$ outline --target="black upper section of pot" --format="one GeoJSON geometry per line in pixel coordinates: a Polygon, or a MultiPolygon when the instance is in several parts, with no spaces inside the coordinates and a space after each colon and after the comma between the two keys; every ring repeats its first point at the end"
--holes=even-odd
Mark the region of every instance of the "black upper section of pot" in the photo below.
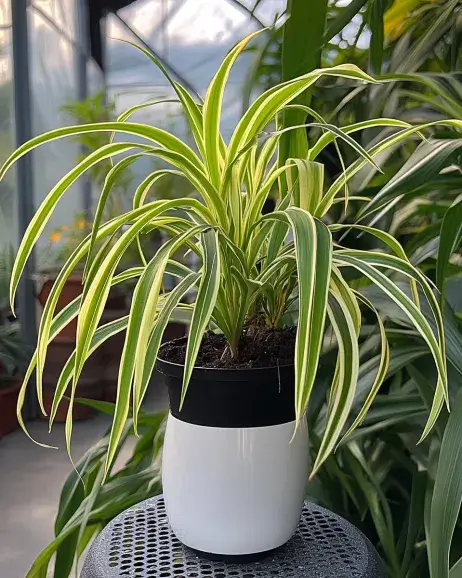
{"type": "Polygon", "coordinates": [[[294,398],[294,366],[248,369],[221,369],[195,368],[190,381],[182,409],[179,410],[184,366],[158,359],[157,368],[164,375],[169,395],[171,413],[177,418],[188,423],[205,426],[230,428],[267,426],[290,422],[295,419],[294,398]]]}

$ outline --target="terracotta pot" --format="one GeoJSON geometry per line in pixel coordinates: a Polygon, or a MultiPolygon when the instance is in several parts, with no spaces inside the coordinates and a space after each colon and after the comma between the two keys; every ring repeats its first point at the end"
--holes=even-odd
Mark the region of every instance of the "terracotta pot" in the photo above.
{"type": "MultiPolygon", "coordinates": [[[[58,379],[63,367],[75,348],[75,340],[62,338],[51,341],[48,347],[48,352],[44,370],[43,387],[43,398],[46,411],[49,417],[58,379]]],[[[99,400],[103,399],[103,380],[101,374],[102,361],[100,352],[96,350],[86,361],[76,389],[76,397],[81,397],[99,400]]],[[[73,420],[83,420],[94,416],[94,410],[82,404],[74,403],[73,420]]],[[[69,405],[67,400],[63,398],[58,409],[55,420],[59,422],[65,422],[69,405]]],[[[45,419],[49,418],[42,415],[39,410],[39,415],[45,419]]],[[[70,396],[69,388],[65,395],[70,396]]]]}
{"type": "MultiPolygon", "coordinates": [[[[125,332],[121,332],[106,341],[101,347],[104,364],[104,373],[103,400],[108,402],[115,403],[117,398],[117,389],[119,366],[124,344],[125,336],[125,332]]],[[[172,323],[167,326],[162,342],[167,342],[185,335],[185,326],[178,323],[172,323]]]]}
{"type": "MultiPolygon", "coordinates": [[[[120,332],[104,342],[85,364],[84,369],[78,385],[76,396],[102,400],[115,403],[117,395],[117,387],[119,366],[125,338],[125,332],[120,332]]],[[[47,360],[44,372],[44,388],[43,395],[45,408],[48,414],[51,408],[54,393],[60,373],[65,363],[75,347],[77,321],[75,318],[62,330],[48,346],[47,360]]],[[[105,324],[127,314],[127,309],[125,295],[113,290],[109,294],[100,324],[105,324]]],[[[60,311],[82,293],[82,275],[72,275],[67,281],[63,289],[57,304],[56,313],[60,311]]],[[[169,341],[186,335],[186,328],[184,324],[178,323],[168,323],[163,341],[169,341]]],[[[56,277],[50,277],[45,280],[37,297],[43,308],[54,283],[56,277]]],[[[80,404],[75,404],[73,412],[74,419],[87,419],[93,415],[93,410],[80,404]]],[[[56,416],[56,421],[65,421],[67,413],[68,403],[63,398],[56,416]]]]}
{"type": "MultiPolygon", "coordinates": [[[[123,334],[121,347],[116,336],[104,347],[98,349],[86,362],[77,387],[76,396],[100,400],[108,400],[115,401],[117,378],[117,371],[115,375],[115,383],[109,383],[111,391],[105,394],[106,372],[113,372],[114,365],[118,366],[123,345],[123,334]]],[[[48,346],[47,362],[44,369],[43,392],[44,405],[48,415],[51,409],[53,398],[57,382],[62,369],[75,347],[77,319],[74,319],[62,330],[48,346]]],[[[56,314],[82,293],[82,275],[73,275],[66,281],[56,307],[56,314]]],[[[102,324],[117,318],[126,314],[125,296],[117,291],[111,291],[108,298],[103,315],[102,324]]],[[[37,297],[41,305],[45,305],[55,281],[55,277],[51,277],[45,280],[37,297]]],[[[75,403],[73,411],[74,420],[82,420],[90,417],[95,413],[92,409],[81,404],[75,403]]],[[[58,409],[55,421],[65,421],[68,408],[67,400],[63,399],[58,409]]]]}
{"type": "MultiPolygon", "coordinates": [[[[115,403],[117,395],[118,372],[124,344],[125,336],[125,330],[114,335],[102,344],[99,349],[101,357],[102,367],[103,391],[103,400],[108,402],[115,403]]],[[[117,310],[105,309],[102,319],[102,325],[120,318],[127,314],[126,308],[117,310]]]]}
{"type": "Polygon", "coordinates": [[[19,390],[22,382],[17,378],[10,381],[7,387],[3,387],[7,382],[3,381],[0,387],[0,438],[5,435],[15,430],[18,426],[18,422],[16,416],[16,407],[19,390]]]}
{"type": "MultiPolygon", "coordinates": [[[[81,294],[82,290],[82,279],[81,275],[72,275],[66,282],[57,303],[56,309],[56,313],[60,312],[64,307],[81,294]]],[[[37,297],[40,304],[44,307],[55,281],[55,277],[50,277],[45,280],[37,297]]],[[[77,324],[77,320],[73,319],[58,335],[57,338],[75,339],[77,324]]]]}
{"type": "MultiPolygon", "coordinates": [[[[108,402],[115,403],[117,396],[117,389],[119,366],[122,354],[125,338],[125,331],[122,331],[105,341],[100,347],[104,383],[103,388],[103,400],[108,402]]],[[[178,323],[169,323],[165,330],[162,342],[166,342],[186,335],[186,328],[184,324],[178,323]]],[[[122,317],[127,314],[127,310],[108,310],[106,309],[103,314],[103,318],[102,323],[106,323],[122,317]]]]}
{"type": "MultiPolygon", "coordinates": [[[[82,293],[82,276],[77,274],[69,277],[63,288],[57,303],[56,309],[56,313],[59,312],[72,301],[82,293]]],[[[111,291],[107,300],[105,310],[125,310],[125,296],[117,291],[111,291]]],[[[40,304],[44,307],[55,281],[55,277],[50,277],[45,280],[37,297],[40,304]]],[[[57,338],[75,339],[77,326],[77,319],[73,319],[58,335],[57,338]]]]}

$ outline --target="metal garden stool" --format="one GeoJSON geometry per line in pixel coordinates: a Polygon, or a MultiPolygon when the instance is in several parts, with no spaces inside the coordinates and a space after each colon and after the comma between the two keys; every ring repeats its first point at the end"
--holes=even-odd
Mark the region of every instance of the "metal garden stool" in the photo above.
{"type": "Polygon", "coordinates": [[[125,511],[112,521],[97,538],[90,549],[82,571],[81,578],[272,578],[385,578],[385,573],[378,554],[364,535],[344,519],[312,503],[306,502],[298,529],[290,541],[263,560],[248,564],[228,564],[206,560],[199,558],[175,538],[169,526],[163,497],[159,496],[145,501],[125,511]]]}

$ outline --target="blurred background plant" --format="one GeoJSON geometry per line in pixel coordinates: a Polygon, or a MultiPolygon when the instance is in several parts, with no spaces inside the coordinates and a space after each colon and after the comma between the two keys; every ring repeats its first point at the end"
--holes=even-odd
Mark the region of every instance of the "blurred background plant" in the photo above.
{"type": "MultiPolygon", "coordinates": [[[[42,273],[46,275],[52,275],[59,270],[71,255],[75,249],[87,236],[91,230],[92,225],[92,221],[87,220],[85,213],[78,212],[74,215],[74,219],[71,223],[63,225],[55,229],[49,236],[49,249],[46,255],[41,259],[42,265],[42,273]]],[[[122,258],[118,268],[122,270],[140,263],[140,258],[136,247],[135,247],[122,258]]],[[[114,237],[111,242],[113,244],[117,241],[118,237],[114,237]]],[[[84,261],[80,265],[83,270],[84,261]]],[[[126,209],[121,209],[122,214],[126,209]]]]}
{"type": "MultiPolygon", "coordinates": [[[[456,578],[462,570],[461,554],[462,448],[462,361],[462,336],[460,322],[462,284],[460,249],[462,226],[462,207],[460,199],[462,141],[460,131],[429,128],[431,137],[419,144],[420,138],[375,156],[383,171],[382,175],[372,167],[360,171],[350,180],[348,209],[339,203],[335,223],[375,225],[401,242],[412,263],[421,267],[434,281],[444,302],[452,409],[450,417],[442,415],[431,437],[418,445],[432,390],[433,365],[423,352],[421,338],[409,329],[408,323],[385,295],[376,291],[363,279],[357,278],[357,288],[380,313],[391,345],[389,375],[364,422],[351,438],[341,445],[309,487],[310,498],[352,520],[364,530],[382,555],[390,576],[408,578],[456,578]]],[[[288,0],[288,13],[294,15],[286,24],[268,32],[261,51],[256,50],[244,97],[244,106],[256,88],[308,71],[314,66],[352,62],[384,79],[384,83],[376,87],[357,86],[351,99],[345,97],[352,84],[324,80],[300,101],[301,106],[312,107],[322,116],[314,117],[306,107],[281,120],[282,127],[327,122],[343,127],[378,117],[398,118],[411,123],[430,122],[450,117],[462,118],[462,86],[460,82],[462,15],[460,1],[388,1],[314,2],[326,24],[321,35],[316,31],[313,7],[297,0],[288,0]],[[303,59],[304,50],[318,49],[318,61],[303,59]],[[301,44],[307,38],[309,46],[301,44]]],[[[318,450],[317,432],[324,424],[327,406],[324,386],[331,382],[334,363],[327,346],[318,377],[318,402],[310,407],[309,418],[313,455],[318,450]]],[[[366,331],[361,340],[362,366],[354,403],[361,403],[370,391],[379,361],[378,336],[366,331]]],[[[326,133],[323,157],[329,179],[334,182],[343,167],[354,163],[350,150],[326,133]]],[[[381,246],[363,231],[351,227],[336,237],[341,245],[364,249],[381,246]]],[[[323,128],[309,126],[291,131],[286,155],[305,152],[313,134],[323,128]]],[[[359,141],[370,152],[383,137],[392,137],[393,129],[363,131],[359,141]]]]}
{"type": "MultiPolygon", "coordinates": [[[[96,94],[85,99],[72,101],[63,106],[61,109],[75,124],[86,124],[100,122],[109,122],[117,120],[116,106],[114,101],[108,101],[103,90],[96,94]]],[[[80,145],[81,150],[78,160],[81,161],[89,154],[103,146],[110,143],[111,139],[111,133],[94,131],[90,133],[83,133],[72,138],[80,145]]],[[[100,187],[103,185],[107,174],[112,167],[112,163],[110,159],[105,159],[93,166],[89,171],[92,181],[100,187]]],[[[130,184],[132,177],[129,170],[120,173],[117,183],[117,190],[126,190],[130,184]]]]}
{"type": "Polygon", "coordinates": [[[87,221],[83,212],[79,212],[75,214],[73,223],[63,225],[55,229],[50,235],[49,240],[50,242],[49,251],[44,259],[42,259],[43,267],[45,271],[53,271],[58,269],[67,260],[79,243],[83,241],[91,229],[91,223],[87,221]]]}
{"type": "MultiPolygon", "coordinates": [[[[75,124],[87,124],[91,123],[117,121],[116,102],[107,100],[104,91],[100,92],[83,100],[71,101],[61,108],[75,124]]],[[[108,220],[128,210],[131,202],[133,175],[129,166],[124,171],[120,172],[106,204],[104,215],[104,219],[108,220]]],[[[53,242],[62,240],[71,251],[87,235],[91,228],[90,216],[80,212],[74,216],[74,223],[65,225],[51,234],[50,239],[53,242]]],[[[75,136],[73,140],[80,145],[80,152],[77,160],[81,161],[94,151],[111,142],[111,133],[95,131],[90,133],[85,133],[75,136]]],[[[88,173],[92,183],[93,193],[98,198],[107,175],[113,166],[110,159],[103,159],[102,161],[92,166],[88,173]]],[[[92,207],[90,213],[94,213],[92,207]]]]}
{"type": "Polygon", "coordinates": [[[4,243],[0,248],[0,438],[16,429],[18,425],[16,414],[16,406],[21,383],[21,375],[29,358],[28,351],[21,339],[19,322],[11,313],[9,301],[9,282],[14,261],[15,253],[11,245],[4,243]]]}
{"type": "MultiPolygon", "coordinates": [[[[143,412],[139,419],[138,428],[139,437],[135,436],[131,420],[125,426],[119,448],[116,468],[112,468],[103,485],[101,482],[109,440],[109,429],[100,441],[89,449],[79,461],[64,483],[60,498],[58,511],[55,521],[55,538],[37,558],[30,571],[31,576],[46,576],[52,557],[56,556],[54,563],[54,576],[62,578],[72,575],[80,557],[84,554],[88,545],[111,520],[126,509],[143,500],[161,493],[161,453],[165,423],[165,412],[153,413],[143,412]]],[[[89,400],[80,400],[80,402],[100,412],[112,415],[115,407],[113,403],[89,400]]]]}
{"type": "Polygon", "coordinates": [[[0,250],[0,387],[7,387],[11,384],[10,380],[16,375],[27,359],[27,356],[19,336],[19,322],[12,316],[9,303],[9,282],[15,256],[15,253],[11,245],[5,244],[0,250]]]}
{"type": "MultiPolygon", "coordinates": [[[[65,262],[77,245],[88,235],[92,225],[91,219],[82,212],[75,213],[73,222],[62,226],[53,231],[50,236],[50,269],[55,269],[65,262]]],[[[97,122],[118,121],[115,100],[107,100],[103,90],[81,101],[72,101],[61,108],[76,124],[87,124],[97,122]]],[[[118,172],[105,206],[103,218],[106,222],[130,209],[134,193],[136,189],[135,182],[139,177],[130,165],[118,172]]],[[[150,195],[153,199],[169,199],[187,196],[195,193],[187,181],[173,171],[166,173],[158,180],[149,185],[150,195]]],[[[81,151],[77,160],[81,160],[101,147],[111,142],[111,133],[95,131],[78,135],[74,139],[80,146],[81,151]]],[[[89,170],[94,192],[94,196],[98,199],[105,182],[106,177],[113,166],[113,159],[104,159],[89,170]]],[[[167,108],[162,124],[163,129],[173,132],[180,119],[180,113],[167,108]]],[[[141,242],[143,247],[152,252],[162,241],[157,231],[151,231],[144,235],[141,242]]],[[[135,245],[121,261],[119,268],[123,269],[140,264],[140,257],[137,249],[135,245]]],[[[153,158],[147,174],[172,167],[157,158],[153,158]]],[[[112,242],[118,241],[116,236],[112,242]]],[[[140,109],[145,108],[141,104],[140,109]]]]}

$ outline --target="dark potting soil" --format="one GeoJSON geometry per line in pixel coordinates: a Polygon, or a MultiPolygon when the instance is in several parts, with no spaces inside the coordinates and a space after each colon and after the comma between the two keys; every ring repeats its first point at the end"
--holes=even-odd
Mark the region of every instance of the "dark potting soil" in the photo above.
{"type": "MultiPolygon", "coordinates": [[[[294,360],[296,327],[274,329],[262,324],[255,324],[245,329],[240,340],[237,357],[232,358],[225,338],[222,334],[218,334],[208,331],[204,334],[196,362],[196,367],[233,369],[238,368],[247,368],[270,367],[291,364],[294,360]]],[[[179,364],[183,364],[185,360],[187,338],[182,338],[162,345],[158,356],[165,361],[179,364]]]]}

